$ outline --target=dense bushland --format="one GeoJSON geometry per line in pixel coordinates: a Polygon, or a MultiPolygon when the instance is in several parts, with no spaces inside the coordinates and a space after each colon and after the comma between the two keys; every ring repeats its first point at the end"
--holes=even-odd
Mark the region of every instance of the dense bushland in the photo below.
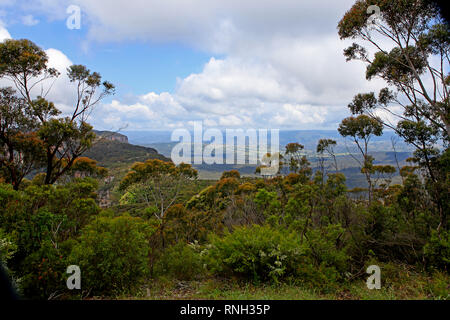
{"type": "MultiPolygon", "coordinates": [[[[28,297],[43,298],[69,297],[73,294],[65,288],[65,269],[72,264],[79,265],[82,271],[83,291],[76,296],[113,295],[133,291],[150,279],[171,278],[182,280],[197,280],[216,276],[254,283],[294,283],[326,292],[337,290],[340,286],[365,279],[365,270],[370,263],[395,268],[396,264],[407,264],[423,273],[448,272],[450,249],[448,226],[439,226],[439,213],[433,206],[421,178],[411,170],[405,174],[405,184],[376,188],[370,203],[367,199],[351,197],[345,185],[345,177],[338,173],[329,173],[325,178],[319,170],[314,175],[297,173],[269,178],[242,178],[236,173],[224,174],[223,178],[186,201],[179,203],[175,199],[163,214],[152,206],[136,206],[131,217],[115,207],[101,211],[95,202],[97,182],[91,178],[76,179],[63,185],[42,185],[38,181],[26,182],[17,192],[8,184],[0,185],[2,260],[8,267],[22,294],[28,297]]],[[[195,179],[186,181],[185,189],[196,183],[195,179]]],[[[387,285],[391,280],[385,275],[383,280],[387,285]]]]}

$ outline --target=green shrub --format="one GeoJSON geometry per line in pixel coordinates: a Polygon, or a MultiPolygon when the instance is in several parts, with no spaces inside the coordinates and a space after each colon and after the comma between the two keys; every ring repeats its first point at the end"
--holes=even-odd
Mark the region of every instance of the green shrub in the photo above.
{"type": "Polygon", "coordinates": [[[336,287],[336,281],[341,281],[347,269],[347,262],[349,258],[344,250],[336,247],[336,240],[343,231],[339,226],[331,226],[322,230],[309,231],[303,243],[300,242],[300,236],[298,232],[272,227],[268,225],[264,226],[255,225],[250,227],[245,226],[236,228],[233,233],[227,233],[221,238],[215,235],[211,236],[211,242],[206,258],[209,269],[218,275],[243,277],[257,282],[264,281],[271,281],[276,283],[283,280],[312,284],[320,290],[330,287],[336,287]]]}
{"type": "Polygon", "coordinates": [[[345,275],[349,270],[349,262],[350,258],[341,239],[344,233],[344,229],[339,225],[333,225],[331,224],[325,227],[310,230],[306,232],[304,240],[304,254],[309,258],[303,260],[303,262],[296,270],[296,277],[302,284],[306,284],[314,288],[324,291],[337,290],[346,280],[345,275]]]}
{"type": "Polygon", "coordinates": [[[0,269],[4,270],[9,277],[12,281],[13,282],[13,286],[17,287],[16,282],[14,276],[11,271],[8,267],[8,260],[10,260],[14,255],[17,251],[17,245],[12,241],[11,236],[7,234],[0,228],[0,269]]]}
{"type": "Polygon", "coordinates": [[[179,243],[165,250],[155,266],[155,275],[174,278],[180,280],[190,280],[197,279],[206,273],[204,271],[202,259],[199,253],[190,245],[183,243],[179,243]]]}
{"type": "Polygon", "coordinates": [[[450,231],[443,231],[439,234],[435,231],[433,231],[429,242],[425,245],[424,250],[424,255],[428,262],[429,267],[431,267],[443,270],[450,270],[450,231]]]}
{"type": "Polygon", "coordinates": [[[67,276],[66,269],[69,264],[67,262],[67,249],[62,243],[62,248],[57,248],[49,241],[47,240],[42,243],[40,248],[25,258],[22,269],[23,276],[18,280],[20,292],[24,297],[31,299],[50,299],[57,298],[68,292],[66,285],[67,276]]]}
{"type": "Polygon", "coordinates": [[[267,226],[261,226],[256,225],[249,227],[245,226],[236,228],[233,233],[227,232],[223,238],[213,235],[211,239],[211,247],[208,252],[208,265],[213,272],[224,275],[237,275],[252,279],[256,282],[271,280],[276,282],[281,278],[294,273],[302,258],[302,254],[303,250],[300,245],[298,236],[293,233],[267,226]]]}
{"type": "Polygon", "coordinates": [[[190,243],[195,241],[204,242],[208,239],[208,234],[212,232],[217,233],[221,231],[223,214],[216,212],[201,211],[194,208],[190,209],[186,209],[182,204],[173,204],[167,211],[164,218],[164,235],[166,243],[170,243],[174,244],[178,242],[190,243]]]}
{"type": "Polygon", "coordinates": [[[345,230],[339,225],[333,225],[331,224],[326,227],[315,229],[308,231],[305,241],[308,248],[308,253],[310,253],[317,264],[332,268],[342,274],[346,272],[348,268],[348,262],[350,258],[346,252],[346,249],[343,245],[342,236],[345,230]]]}
{"type": "Polygon", "coordinates": [[[269,216],[280,212],[281,210],[281,205],[280,201],[277,200],[277,196],[276,192],[268,192],[266,189],[262,188],[264,189],[259,189],[255,196],[254,200],[257,206],[260,210],[264,212],[265,215],[269,216]]]}
{"type": "Polygon", "coordinates": [[[64,185],[37,185],[31,183],[16,192],[8,185],[0,184],[0,225],[8,236],[9,240],[17,246],[14,255],[9,257],[8,266],[17,281],[20,292],[24,298],[48,299],[63,295],[67,289],[65,282],[67,276],[66,269],[69,264],[67,260],[71,250],[72,239],[78,235],[80,229],[98,213],[99,209],[95,202],[97,181],[87,178],[73,181],[64,185]]]}
{"type": "Polygon", "coordinates": [[[74,247],[70,259],[73,264],[79,266],[81,270],[82,290],[90,290],[91,294],[112,294],[133,289],[144,276],[148,275],[148,265],[149,249],[148,240],[154,231],[140,218],[134,218],[129,216],[109,217],[99,216],[90,224],[83,228],[79,243],[74,247]]]}
{"type": "Polygon", "coordinates": [[[17,247],[10,237],[10,235],[6,234],[0,227],[0,262],[3,266],[7,266],[7,261],[12,257],[17,250],[17,247]]]}
{"type": "Polygon", "coordinates": [[[446,300],[450,300],[450,278],[448,274],[443,272],[435,272],[433,275],[432,280],[428,282],[427,288],[431,296],[436,299],[446,300]]]}

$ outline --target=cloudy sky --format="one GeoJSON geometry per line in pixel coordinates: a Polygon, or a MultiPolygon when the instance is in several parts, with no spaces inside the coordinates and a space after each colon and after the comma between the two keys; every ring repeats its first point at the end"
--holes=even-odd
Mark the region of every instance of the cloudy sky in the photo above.
{"type": "MultiPolygon", "coordinates": [[[[51,65],[63,71],[72,63],[85,65],[116,85],[117,93],[97,107],[90,120],[97,129],[114,130],[127,126],[127,130],[170,129],[191,125],[193,121],[202,120],[205,126],[228,128],[334,129],[348,113],[346,106],[356,93],[377,90],[383,86],[381,82],[365,80],[363,63],[345,61],[342,51],[350,43],[338,39],[336,25],[355,0],[222,0],[69,0],[0,0],[0,41],[7,38],[29,38],[47,51],[51,65]],[[68,5],[79,5],[82,14],[80,30],[69,30],[66,26],[68,5]]],[[[54,86],[50,97],[64,110],[70,110],[73,99],[73,90],[65,77],[61,76],[54,86]]]]}

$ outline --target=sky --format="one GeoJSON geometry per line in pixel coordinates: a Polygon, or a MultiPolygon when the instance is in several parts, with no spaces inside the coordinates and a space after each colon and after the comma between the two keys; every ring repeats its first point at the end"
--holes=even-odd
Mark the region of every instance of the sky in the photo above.
{"type": "Polygon", "coordinates": [[[98,130],[171,130],[182,127],[190,128],[194,121],[202,121],[204,126],[224,128],[335,129],[343,118],[349,115],[347,105],[358,92],[378,91],[384,84],[379,80],[365,81],[365,65],[359,61],[346,62],[342,51],[352,42],[339,40],[336,25],[355,0],[240,0],[95,0],[0,0],[0,42],[7,38],[32,40],[48,53],[49,64],[62,72],[48,97],[64,111],[69,111],[74,100],[74,90],[64,73],[70,64],[83,64],[116,85],[116,93],[97,106],[89,121],[98,130]],[[71,4],[81,9],[81,29],[70,30],[65,23],[71,14],[66,11],[71,4]]]}

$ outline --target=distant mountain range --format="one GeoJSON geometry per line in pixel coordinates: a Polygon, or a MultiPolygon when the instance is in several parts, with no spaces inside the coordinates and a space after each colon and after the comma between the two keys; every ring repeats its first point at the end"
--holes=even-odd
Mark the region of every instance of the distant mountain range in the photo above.
{"type": "MultiPolygon", "coordinates": [[[[100,165],[123,170],[127,169],[135,162],[153,158],[170,161],[172,148],[179,142],[171,142],[171,131],[126,131],[119,133],[115,133],[107,131],[96,131],[97,135],[103,138],[85,155],[98,161],[100,165]]],[[[359,155],[354,143],[341,137],[337,131],[327,130],[288,130],[280,132],[280,146],[282,151],[284,145],[291,142],[299,142],[305,146],[305,152],[314,170],[318,167],[315,151],[318,140],[324,138],[333,139],[337,141],[336,153],[340,169],[347,177],[347,186],[352,187],[364,187],[366,183],[364,177],[361,173],[357,159],[359,155]]],[[[370,150],[375,159],[375,164],[389,164],[396,167],[405,165],[407,158],[411,156],[412,148],[397,138],[393,132],[386,132],[380,137],[374,137],[371,142],[370,150]],[[394,153],[392,146],[392,140],[396,141],[394,153]]],[[[223,171],[235,169],[247,176],[254,176],[256,165],[216,165],[193,165],[199,172],[200,179],[219,179],[223,171]]],[[[328,159],[325,165],[331,167],[331,163],[328,159]]]]}
{"type": "MultiPolygon", "coordinates": [[[[336,152],[357,152],[353,142],[340,136],[337,130],[280,130],[279,142],[282,147],[291,142],[297,142],[303,144],[306,150],[314,151],[319,140],[323,138],[335,139],[337,142],[336,152]]],[[[161,131],[156,130],[152,131],[123,131],[122,133],[128,137],[130,143],[145,146],[157,147],[164,148],[158,151],[169,157],[171,152],[167,152],[169,147],[171,151],[171,147],[178,142],[172,142],[171,137],[172,131],[161,131]]],[[[392,151],[392,138],[396,143],[396,150],[403,152],[411,152],[413,149],[396,136],[394,132],[390,131],[386,131],[381,137],[373,137],[370,146],[370,150],[375,151],[392,151]]],[[[225,138],[225,130],[223,134],[225,138]]]]}
{"type": "MultiPolygon", "coordinates": [[[[134,162],[143,161],[150,159],[158,159],[170,162],[170,157],[173,146],[179,142],[170,142],[171,131],[130,131],[119,133],[107,131],[94,131],[99,138],[91,149],[83,155],[98,161],[99,165],[107,167],[114,176],[119,180],[129,169],[134,162]]],[[[312,170],[317,170],[318,164],[315,152],[317,141],[322,138],[330,138],[336,140],[338,144],[336,150],[339,170],[347,176],[347,187],[366,187],[366,182],[357,160],[360,156],[350,141],[346,141],[335,131],[298,131],[280,131],[280,145],[282,146],[290,142],[298,142],[305,145],[305,153],[311,163],[312,170]]],[[[395,138],[393,133],[387,132],[381,137],[375,137],[372,142],[371,153],[375,159],[375,164],[388,164],[396,167],[405,165],[407,158],[411,156],[411,149],[404,143],[397,141],[396,152],[393,151],[391,138],[395,138]]],[[[242,175],[255,176],[256,165],[241,165],[219,164],[209,165],[193,165],[199,172],[200,179],[214,180],[219,179],[223,171],[228,171],[234,169],[238,170],[242,175]]],[[[331,158],[325,161],[326,170],[331,171],[331,158]]],[[[399,182],[401,178],[397,176],[394,182],[399,182]]]]}

